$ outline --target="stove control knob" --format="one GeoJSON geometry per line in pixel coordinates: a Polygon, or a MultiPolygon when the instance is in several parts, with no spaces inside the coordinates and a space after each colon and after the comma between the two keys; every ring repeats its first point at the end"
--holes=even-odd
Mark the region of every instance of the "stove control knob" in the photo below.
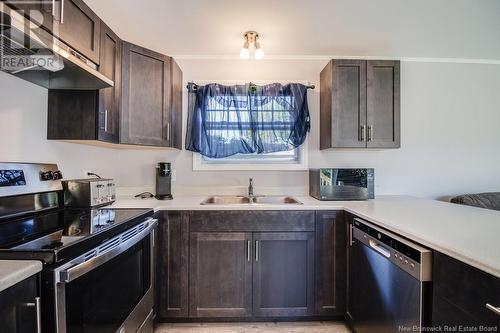
{"type": "Polygon", "coordinates": [[[61,171],[57,170],[58,171],[54,171],[53,174],[53,180],[59,180],[63,178],[62,173],[61,171]]]}
{"type": "Polygon", "coordinates": [[[54,178],[53,172],[52,171],[48,171],[44,172],[45,171],[40,171],[40,180],[45,181],[53,180],[54,178]]]}

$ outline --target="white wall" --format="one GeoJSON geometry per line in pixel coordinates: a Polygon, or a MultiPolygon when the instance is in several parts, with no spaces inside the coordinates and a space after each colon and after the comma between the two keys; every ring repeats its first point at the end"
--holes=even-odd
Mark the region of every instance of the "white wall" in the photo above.
{"type": "MultiPolygon", "coordinates": [[[[461,193],[500,190],[500,156],[499,152],[500,118],[500,65],[403,62],[401,66],[402,126],[402,149],[385,151],[319,150],[319,89],[309,92],[309,98],[312,126],[309,142],[309,166],[314,167],[375,167],[377,194],[406,194],[427,197],[436,197],[461,193]]],[[[47,90],[0,72],[0,161],[31,161],[58,162],[66,178],[81,177],[85,170],[92,170],[105,176],[114,177],[120,186],[129,187],[150,186],[154,185],[154,164],[159,161],[171,161],[177,172],[177,187],[205,186],[211,190],[218,186],[246,186],[249,176],[254,176],[256,187],[297,187],[307,189],[307,172],[238,171],[222,172],[192,171],[191,152],[164,150],[118,150],[46,140],[47,90]]],[[[233,60],[185,60],[179,61],[184,73],[184,81],[295,81],[319,83],[319,73],[326,61],[316,60],[265,60],[261,62],[233,60]]]]}

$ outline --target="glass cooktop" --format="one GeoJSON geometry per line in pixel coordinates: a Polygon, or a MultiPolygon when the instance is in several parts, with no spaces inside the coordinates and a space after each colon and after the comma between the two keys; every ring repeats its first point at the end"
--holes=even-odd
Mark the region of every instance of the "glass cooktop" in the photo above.
{"type": "Polygon", "coordinates": [[[15,252],[57,252],[61,250],[94,238],[104,239],[116,229],[123,229],[127,223],[142,216],[152,215],[152,211],[148,209],[69,209],[59,209],[44,213],[2,222],[0,222],[0,250],[4,253],[8,251],[15,252]]]}

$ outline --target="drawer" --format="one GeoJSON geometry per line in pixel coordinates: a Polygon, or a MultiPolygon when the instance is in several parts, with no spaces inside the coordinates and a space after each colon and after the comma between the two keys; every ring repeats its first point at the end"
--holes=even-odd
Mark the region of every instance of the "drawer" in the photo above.
{"type": "Polygon", "coordinates": [[[236,231],[246,232],[273,231],[314,231],[314,211],[192,211],[190,230],[194,232],[215,231],[229,232],[236,231]]]}
{"type": "MultiPolygon", "coordinates": [[[[438,299],[443,299],[466,314],[469,317],[474,318],[474,322],[484,325],[500,325],[500,316],[485,307],[487,303],[500,308],[500,279],[450,257],[436,252],[434,259],[434,299],[435,306],[438,299]]],[[[443,318],[442,314],[437,313],[438,309],[433,309],[433,317],[443,318]]]]}

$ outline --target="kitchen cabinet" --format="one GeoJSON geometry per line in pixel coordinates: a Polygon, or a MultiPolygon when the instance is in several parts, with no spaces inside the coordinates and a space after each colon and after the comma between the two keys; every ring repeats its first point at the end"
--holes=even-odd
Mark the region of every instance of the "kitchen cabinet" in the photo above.
{"type": "Polygon", "coordinates": [[[114,82],[114,86],[112,87],[99,90],[98,126],[97,140],[115,143],[119,143],[119,137],[120,102],[121,84],[121,40],[102,20],[100,30],[101,34],[100,39],[100,62],[99,71],[114,82]]]}
{"type": "MultiPolygon", "coordinates": [[[[180,101],[175,101],[176,113],[172,113],[172,73],[174,73],[176,81],[181,80],[180,70],[176,67],[172,69],[172,58],[130,43],[124,43],[122,57],[122,101],[120,142],[127,144],[157,146],[170,147],[175,146],[180,147],[180,137],[173,138],[173,129],[178,135],[181,126],[180,101]]],[[[179,87],[178,82],[174,85],[176,89],[174,97],[179,98],[179,87]]]]}
{"type": "Polygon", "coordinates": [[[253,315],[257,317],[288,317],[314,315],[314,232],[275,232],[273,233],[254,233],[255,247],[255,255],[253,263],[253,315]]]}
{"type": "Polygon", "coordinates": [[[38,274],[22,281],[7,289],[0,292],[0,321],[2,324],[2,332],[9,333],[32,333],[39,332],[38,325],[41,325],[40,318],[37,314],[37,311],[41,311],[40,306],[38,279],[38,274]]]}
{"type": "Polygon", "coordinates": [[[97,90],[49,90],[48,99],[48,118],[47,135],[48,139],[71,140],[95,140],[112,143],[119,143],[119,131],[121,80],[121,40],[108,26],[101,22],[101,47],[99,71],[115,83],[113,87],[97,90]]]}
{"type": "Polygon", "coordinates": [[[249,317],[252,313],[252,267],[251,248],[252,234],[235,232],[197,232],[191,233],[190,248],[190,316],[195,317],[249,317]]]}
{"type": "Polygon", "coordinates": [[[117,35],[106,25],[101,22],[100,72],[115,82],[114,87],[98,90],[49,90],[47,138],[55,140],[64,140],[93,143],[98,142],[167,147],[182,148],[182,71],[175,61],[171,58],[128,43],[123,43],[117,35]]]}
{"type": "Polygon", "coordinates": [[[158,230],[157,261],[157,315],[160,318],[177,317],[188,317],[189,306],[188,295],[189,251],[189,212],[165,211],[161,213],[158,230]]]}
{"type": "Polygon", "coordinates": [[[320,149],[335,148],[400,148],[400,61],[334,59],[329,62],[320,74],[320,149]]]}
{"type": "Polygon", "coordinates": [[[81,0],[55,0],[53,3],[55,4],[54,11],[55,15],[52,32],[55,36],[73,48],[77,52],[99,66],[100,32],[100,18],[81,0]]]}
{"type": "Polygon", "coordinates": [[[343,315],[345,311],[346,293],[346,272],[347,268],[346,257],[347,238],[346,235],[346,225],[343,211],[317,211],[316,216],[315,241],[315,294],[316,314],[325,316],[332,315],[343,315]]]}
{"type": "Polygon", "coordinates": [[[433,275],[434,279],[433,291],[432,326],[455,326],[459,325],[470,326],[496,327],[497,331],[500,326],[500,279],[438,252],[434,252],[433,275]]]}
{"type": "Polygon", "coordinates": [[[164,212],[159,231],[157,290],[157,307],[159,321],[165,321],[174,318],[262,318],[311,317],[318,316],[339,318],[344,315],[346,292],[346,226],[343,212],[333,211],[214,211],[164,212]],[[186,303],[190,311],[186,315],[186,303]]]}
{"type": "MultiPolygon", "coordinates": [[[[39,27],[43,27],[46,31],[52,32],[53,26],[53,21],[55,17],[55,9],[59,6],[54,3],[56,2],[48,2],[44,0],[1,0],[0,3],[6,4],[11,8],[16,10],[20,12],[27,18],[31,21],[35,23],[39,27]]],[[[30,29],[34,29],[33,25],[30,29]]]]}

